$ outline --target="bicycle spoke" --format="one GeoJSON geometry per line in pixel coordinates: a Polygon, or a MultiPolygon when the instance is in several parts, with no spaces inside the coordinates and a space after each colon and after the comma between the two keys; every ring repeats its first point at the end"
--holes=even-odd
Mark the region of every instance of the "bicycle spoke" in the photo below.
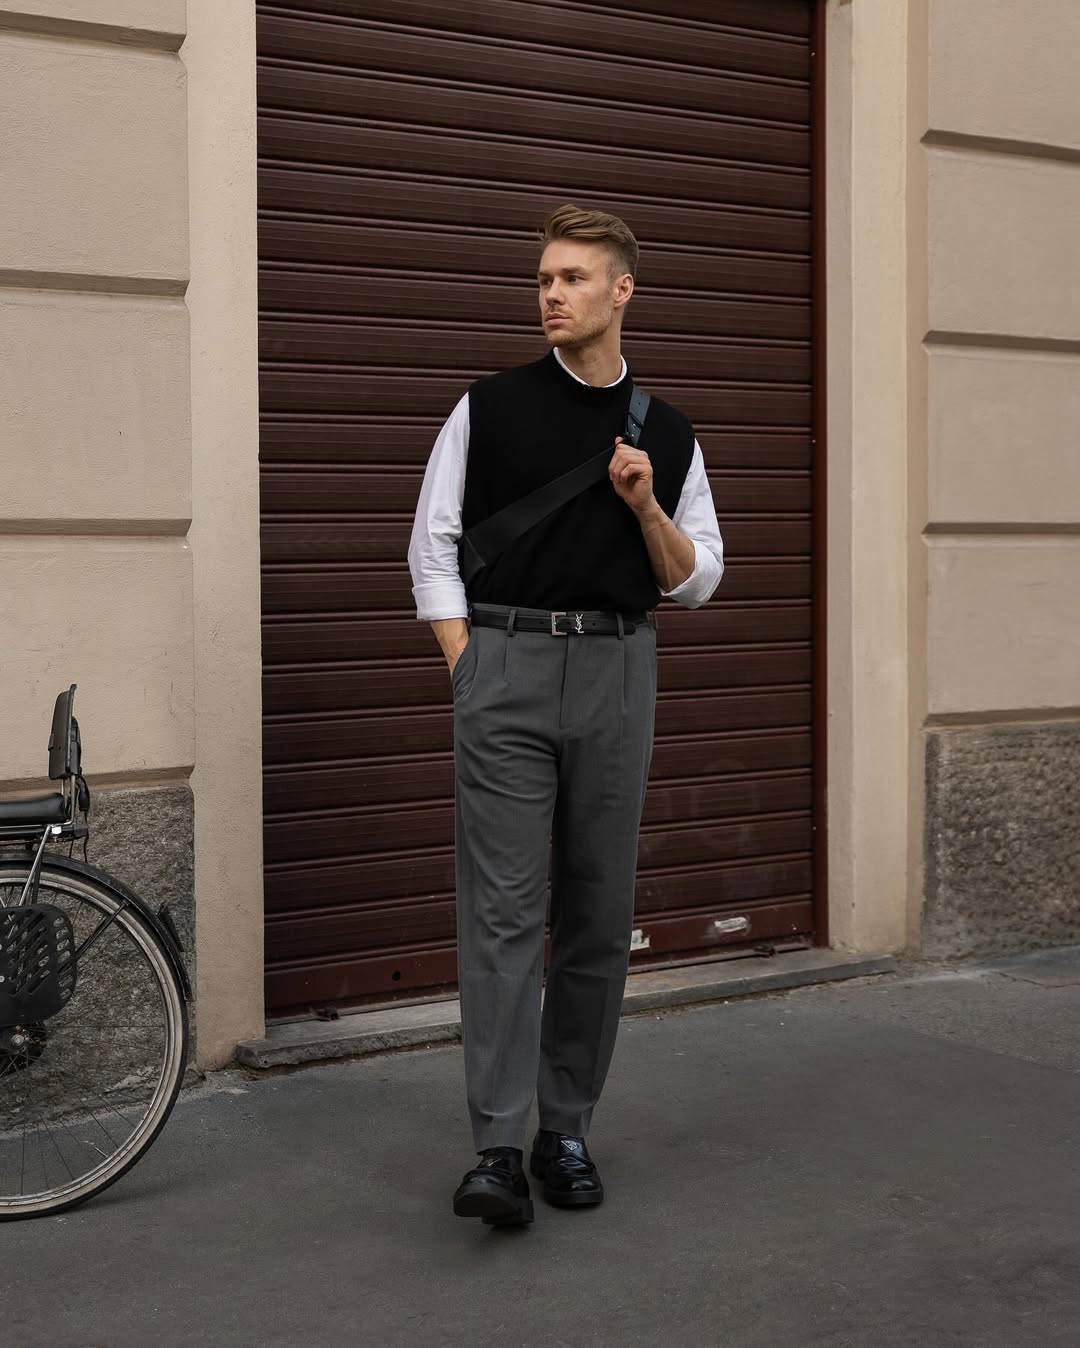
{"type": "MultiPolygon", "coordinates": [[[[81,1176],[76,1176],[58,1144],[52,1130],[47,1123],[39,1122],[34,1125],[34,1132],[37,1136],[45,1188],[43,1192],[48,1189],[49,1180],[45,1158],[44,1135],[48,1136],[68,1174],[69,1180],[76,1181],[81,1176]]],[[[94,1152],[97,1158],[108,1160],[113,1153],[104,1151],[91,1140],[79,1134],[72,1125],[60,1123],[73,1143],[73,1151],[85,1153],[88,1149],[94,1152]]],[[[110,1137],[107,1131],[95,1117],[94,1122],[105,1136],[110,1137]]],[[[98,1165],[97,1160],[90,1166],[82,1166],[83,1175],[98,1165]]],[[[25,1179],[19,1192],[25,1193],[25,1179]]],[[[117,1144],[112,1143],[114,1151],[117,1144]]]]}
{"type": "MultiPolygon", "coordinates": [[[[98,1100],[107,1110],[110,1109],[117,1114],[125,1125],[130,1131],[134,1131],[136,1126],[120,1111],[118,1107],[107,1100],[97,1091],[90,1092],[94,1099],[98,1100]]],[[[62,1069],[58,1074],[63,1079],[72,1079],[70,1073],[62,1069]]],[[[101,1125],[103,1130],[108,1134],[108,1130],[101,1125]]]]}
{"type": "MultiPolygon", "coordinates": [[[[77,1073],[64,1064],[53,1064],[50,1074],[55,1084],[64,1085],[69,1081],[82,1098],[79,1111],[84,1118],[89,1118],[107,1139],[115,1150],[126,1144],[137,1131],[139,1124],[113,1100],[107,1098],[100,1090],[91,1088],[85,1078],[85,1071],[79,1065],[85,1057],[83,1052],[67,1055],[73,1059],[77,1073]],[[125,1136],[121,1142],[100,1115],[115,1115],[124,1127],[125,1136]]],[[[145,1101],[152,1098],[157,1084],[146,1081],[140,1097],[145,1101]]],[[[103,1159],[107,1155],[84,1137],[79,1137],[79,1145],[90,1145],[103,1159]]],[[[74,1124],[58,1118],[69,1134],[74,1132],[74,1124]]],[[[37,1126],[48,1127],[43,1113],[35,1122],[37,1126]]],[[[145,1109],[145,1104],[130,1107],[145,1109]]]]}
{"type": "MultiPolygon", "coordinates": [[[[77,1133],[73,1125],[62,1120],[58,1120],[59,1125],[74,1139],[74,1144],[77,1149],[85,1149],[88,1145],[93,1146],[77,1133]]],[[[44,1126],[47,1130],[47,1125],[35,1125],[35,1129],[44,1126]]],[[[103,1155],[98,1148],[93,1148],[99,1155],[103,1155]]]]}
{"type": "MultiPolygon", "coordinates": [[[[99,1101],[105,1108],[110,1109],[124,1120],[125,1126],[134,1127],[130,1120],[121,1112],[119,1107],[86,1081],[84,1076],[77,1076],[66,1066],[62,1064],[54,1064],[51,1068],[51,1077],[60,1082],[70,1081],[76,1091],[81,1092],[84,1096],[88,1095],[99,1101]]],[[[81,1054],[68,1054],[79,1064],[81,1054]]]]}
{"type": "Polygon", "coordinates": [[[68,1173],[69,1179],[74,1180],[76,1177],[67,1162],[51,1129],[48,1129],[49,1136],[58,1155],[61,1161],[68,1173]]]}
{"type": "Polygon", "coordinates": [[[0,1080],[3,1080],[8,1074],[13,1074],[21,1069],[15,1065],[14,1059],[11,1059],[0,1071],[0,1080]]]}
{"type": "Polygon", "coordinates": [[[43,1182],[43,1191],[48,1189],[49,1182],[45,1155],[44,1142],[39,1129],[37,1133],[38,1141],[39,1157],[41,1162],[43,1182]]]}

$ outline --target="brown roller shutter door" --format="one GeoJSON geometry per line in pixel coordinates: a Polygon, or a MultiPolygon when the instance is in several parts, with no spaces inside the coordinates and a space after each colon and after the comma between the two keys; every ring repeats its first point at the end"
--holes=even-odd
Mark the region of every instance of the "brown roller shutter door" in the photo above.
{"type": "Polygon", "coordinates": [[[451,723],[449,679],[428,627],[415,621],[405,555],[423,467],[440,424],[473,378],[541,354],[534,299],[535,229],[549,209],[569,199],[624,214],[642,241],[643,264],[625,335],[637,380],[680,407],[695,421],[710,473],[730,563],[717,599],[696,613],[664,605],[656,750],[641,842],[636,962],[682,958],[814,930],[812,761],[811,6],[807,0],[466,0],[300,0],[258,4],[267,997],[272,1014],[438,993],[455,979],[451,723]]]}

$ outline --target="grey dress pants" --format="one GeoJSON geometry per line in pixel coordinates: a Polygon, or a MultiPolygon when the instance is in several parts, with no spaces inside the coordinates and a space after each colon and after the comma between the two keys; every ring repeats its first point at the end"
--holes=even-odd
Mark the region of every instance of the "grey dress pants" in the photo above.
{"type": "Polygon", "coordinates": [[[631,940],[639,824],[652,749],[656,685],[656,631],[642,623],[631,634],[558,637],[475,626],[453,672],[456,785],[456,852],[458,960],[467,1096],[476,1150],[505,1145],[521,1148],[535,1091],[541,1128],[584,1137],[609,1066],[617,1032],[631,940]],[[541,1020],[549,841],[551,848],[551,950],[541,1020]]]}

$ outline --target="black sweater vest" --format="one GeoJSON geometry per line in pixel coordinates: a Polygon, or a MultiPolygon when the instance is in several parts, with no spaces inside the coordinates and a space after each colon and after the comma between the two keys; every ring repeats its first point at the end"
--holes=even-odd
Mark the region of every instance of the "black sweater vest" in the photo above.
{"type": "MultiPolygon", "coordinates": [[[[463,531],[591,457],[623,435],[632,384],[629,373],[613,387],[600,388],[582,384],[565,371],[551,352],[539,361],[482,379],[469,388],[470,432],[462,517],[463,531]]],[[[473,579],[468,601],[555,610],[602,610],[639,611],[654,607],[660,597],[639,524],[606,478],[530,529],[473,579]]],[[[669,518],[675,512],[693,456],[694,434],[690,422],[674,408],[653,395],[639,448],[649,454],[654,474],[654,495],[669,518]]]]}

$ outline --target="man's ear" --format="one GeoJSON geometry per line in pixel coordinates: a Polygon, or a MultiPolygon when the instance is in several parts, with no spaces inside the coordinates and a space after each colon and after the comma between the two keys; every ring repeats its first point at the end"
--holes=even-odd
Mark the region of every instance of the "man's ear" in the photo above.
{"type": "Polygon", "coordinates": [[[630,274],[626,273],[616,279],[614,286],[614,308],[619,309],[624,307],[631,297],[634,290],[634,280],[630,274]]]}

